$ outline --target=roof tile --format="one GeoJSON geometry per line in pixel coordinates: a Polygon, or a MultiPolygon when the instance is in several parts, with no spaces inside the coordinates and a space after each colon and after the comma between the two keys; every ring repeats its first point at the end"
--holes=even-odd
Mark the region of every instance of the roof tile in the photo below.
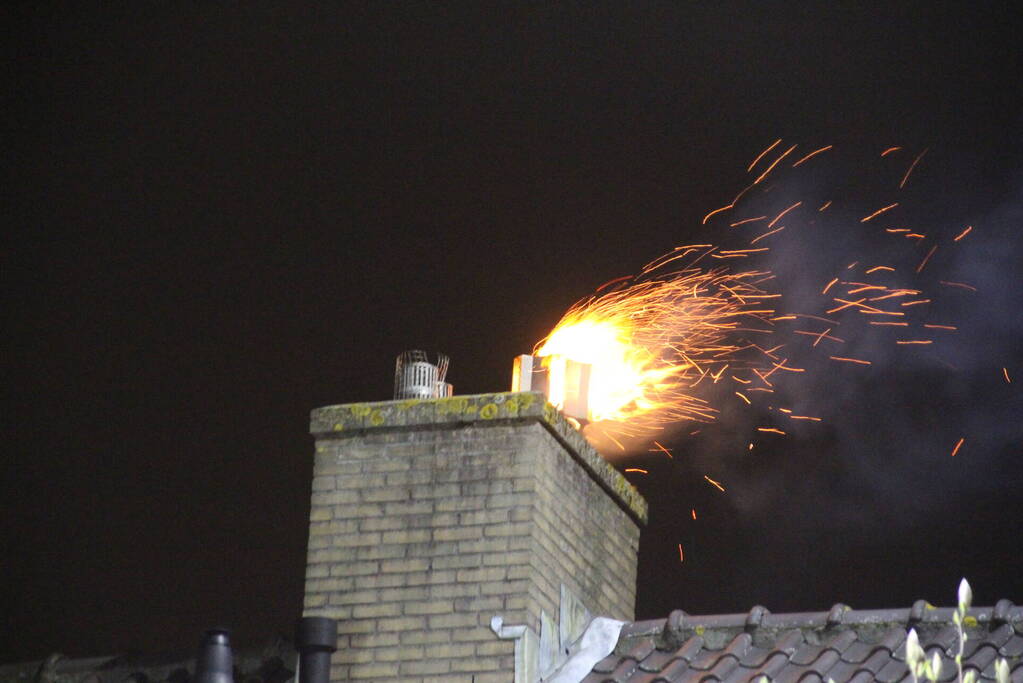
{"type": "Polygon", "coordinates": [[[689,669],[687,661],[683,659],[675,659],[661,672],[659,676],[653,680],[658,681],[667,681],[673,683],[678,682],[689,669]]]}
{"type": "Polygon", "coordinates": [[[892,659],[876,675],[876,680],[882,683],[894,683],[909,675],[909,670],[907,666],[904,662],[892,659]]]}
{"type": "MultiPolygon", "coordinates": [[[[954,681],[958,672],[952,655],[958,650],[958,631],[951,622],[954,608],[938,608],[917,604],[914,609],[854,611],[839,603],[828,612],[772,615],[760,607],[747,614],[719,615],[710,617],[690,616],[678,609],[668,620],[639,622],[624,627],[617,648],[620,653],[601,660],[583,683],[750,683],[763,675],[775,683],[821,683],[830,679],[837,683],[908,683],[909,673],[904,661],[906,630],[911,626],[918,629],[927,656],[939,653],[942,665],[939,681],[954,681]]],[[[994,608],[972,609],[963,666],[979,672],[979,683],[993,683],[994,660],[1001,655],[1009,659],[1012,683],[1023,683],[1023,608],[1003,600],[994,608]]]]}
{"type": "Polygon", "coordinates": [[[841,655],[842,660],[850,663],[859,664],[863,662],[872,653],[874,646],[861,641],[858,641],[851,644],[841,655]]]}
{"type": "Polygon", "coordinates": [[[610,675],[609,678],[617,683],[626,683],[631,680],[632,675],[638,668],[636,660],[630,658],[626,658],[621,660],[619,664],[610,675]]]}
{"type": "Polygon", "coordinates": [[[731,673],[737,668],[739,668],[739,663],[736,657],[730,655],[726,655],[721,657],[717,663],[706,673],[719,681],[723,681],[728,678],[731,673]]]}
{"type": "Polygon", "coordinates": [[[744,657],[738,661],[745,667],[751,669],[755,669],[764,663],[773,651],[758,647],[751,647],[744,657]]]}
{"type": "Polygon", "coordinates": [[[999,654],[1005,657],[1020,657],[1023,653],[1023,636],[1015,635],[999,648],[999,654]]]}
{"type": "Polygon", "coordinates": [[[998,653],[996,648],[986,643],[978,648],[971,657],[963,663],[964,668],[968,667],[977,669],[978,671],[982,671],[994,662],[998,653]]]}
{"type": "Polygon", "coordinates": [[[826,649],[816,660],[809,664],[809,668],[823,675],[832,669],[834,665],[840,661],[839,654],[835,651],[831,649],[826,649]]]}
{"type": "Polygon", "coordinates": [[[660,672],[668,663],[676,658],[675,653],[661,650],[655,650],[639,663],[639,668],[644,671],[653,673],[660,672]]]}
{"type": "Polygon", "coordinates": [[[827,642],[827,647],[833,649],[839,653],[844,653],[851,645],[857,641],[857,635],[855,631],[851,630],[846,630],[838,633],[827,642]]]}
{"type": "Polygon", "coordinates": [[[870,672],[876,674],[891,660],[891,653],[887,648],[880,646],[876,646],[870,656],[860,664],[859,668],[870,672]]]}
{"type": "Polygon", "coordinates": [[[817,646],[807,644],[799,648],[792,656],[790,661],[794,664],[799,665],[806,665],[816,660],[825,649],[825,646],[817,646]]]}
{"type": "Polygon", "coordinates": [[[608,674],[612,672],[618,666],[619,656],[612,653],[598,662],[594,665],[592,671],[597,673],[608,674]]]}

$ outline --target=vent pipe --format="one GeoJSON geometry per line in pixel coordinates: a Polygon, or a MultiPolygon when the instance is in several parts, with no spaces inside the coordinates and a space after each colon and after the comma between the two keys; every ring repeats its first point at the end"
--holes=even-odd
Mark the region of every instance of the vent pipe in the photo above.
{"type": "Polygon", "coordinates": [[[193,683],[233,683],[233,656],[229,638],[229,630],[222,628],[207,630],[200,642],[193,683]]]}
{"type": "Polygon", "coordinates": [[[296,624],[295,641],[299,656],[298,683],[329,683],[331,654],[337,650],[337,621],[331,617],[301,617],[296,624]]]}

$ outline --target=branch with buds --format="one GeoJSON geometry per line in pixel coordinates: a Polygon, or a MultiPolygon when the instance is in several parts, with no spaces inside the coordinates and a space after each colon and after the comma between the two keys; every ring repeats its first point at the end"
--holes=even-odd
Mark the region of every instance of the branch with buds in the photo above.
{"type": "MultiPolygon", "coordinates": [[[[936,650],[929,661],[921,646],[915,629],[909,629],[906,641],[906,661],[913,683],[918,683],[920,678],[925,678],[933,683],[937,681],[941,674],[941,660],[939,654],[936,650]]],[[[968,639],[964,626],[967,619],[967,612],[972,600],[972,589],[964,577],[958,587],[958,602],[953,617],[958,637],[958,649],[955,657],[958,683],[975,683],[978,671],[971,669],[963,674],[962,660],[965,644],[968,639]]],[[[995,662],[996,683],[1009,683],[1009,669],[1007,661],[1003,658],[995,662]]]]}

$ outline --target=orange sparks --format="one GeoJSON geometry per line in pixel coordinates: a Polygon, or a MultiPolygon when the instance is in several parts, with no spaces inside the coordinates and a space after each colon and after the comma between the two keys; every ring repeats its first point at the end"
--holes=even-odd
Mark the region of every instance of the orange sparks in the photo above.
{"type": "Polygon", "coordinates": [[[681,544],[678,544],[678,548],[680,560],[680,563],[684,563],[684,554],[683,549],[681,544]]]}
{"type": "Polygon", "coordinates": [[[890,229],[885,229],[885,232],[892,233],[904,233],[909,232],[909,228],[888,228],[890,229]]]}
{"type": "Polygon", "coordinates": [[[876,266],[865,271],[867,274],[871,274],[877,271],[883,270],[894,272],[896,268],[884,266],[876,266]]]}
{"type": "Polygon", "coordinates": [[[940,284],[947,286],[962,288],[971,291],[976,292],[977,288],[970,285],[958,282],[946,281],[939,281],[939,285],[940,284]]]}
{"type": "Polygon", "coordinates": [[[872,321],[868,324],[880,326],[908,326],[909,323],[905,322],[888,322],[876,321],[872,321]]]}
{"type": "Polygon", "coordinates": [[[880,156],[883,157],[893,152],[900,150],[902,148],[899,146],[892,146],[894,147],[890,147],[882,152],[880,156]]]}
{"type": "Polygon", "coordinates": [[[926,147],[914,160],[906,172],[899,185],[899,189],[902,189],[905,185],[910,175],[919,161],[921,160],[928,150],[926,147]]]}
{"type": "Polygon", "coordinates": [[[948,325],[930,324],[924,324],[923,327],[931,329],[953,330],[957,330],[957,327],[948,325]]]}
{"type": "Polygon", "coordinates": [[[897,340],[895,344],[906,345],[922,345],[933,344],[932,340],[897,340]]]}
{"type": "Polygon", "coordinates": [[[786,435],[786,433],[778,428],[770,427],[758,427],[757,430],[761,432],[768,433],[773,433],[781,435],[786,435]]]}
{"type": "Polygon", "coordinates": [[[596,292],[602,291],[604,289],[614,284],[632,279],[634,276],[630,275],[619,277],[608,281],[596,288],[596,292]]]}
{"type": "Polygon", "coordinates": [[[781,226],[766,233],[762,234],[755,238],[750,241],[751,245],[756,243],[761,240],[785,229],[785,226],[781,226]]]}
{"type": "Polygon", "coordinates": [[[645,475],[648,474],[648,470],[647,470],[640,468],[627,468],[623,471],[630,473],[634,472],[636,473],[640,473],[645,475]]]}
{"type": "Polygon", "coordinates": [[[653,441],[654,449],[650,449],[650,452],[662,452],[666,455],[671,459],[674,459],[669,449],[666,448],[657,441],[653,441]]]}
{"type": "Polygon", "coordinates": [[[972,226],[968,226],[967,228],[956,237],[955,237],[953,241],[957,242],[959,241],[964,237],[972,230],[972,226]]]}
{"type": "Polygon", "coordinates": [[[704,475],[704,479],[724,493],[725,488],[718,482],[710,478],[706,475],[704,475]]]}
{"type": "Polygon", "coordinates": [[[750,442],[748,447],[748,451],[752,451],[754,447],[754,443],[750,442]]]}
{"type": "Polygon", "coordinates": [[[918,300],[906,302],[902,302],[900,305],[901,307],[905,307],[922,304],[930,303],[932,301],[929,299],[922,299],[918,300]]]}
{"type": "Polygon", "coordinates": [[[833,300],[842,304],[832,309],[826,311],[827,314],[831,314],[852,306],[861,306],[868,310],[874,311],[878,310],[863,304],[866,298],[861,298],[855,301],[851,301],[835,297],[833,300]]]}
{"type": "Polygon", "coordinates": [[[828,208],[832,203],[832,200],[827,200],[818,210],[818,212],[822,212],[828,208]]]}
{"type": "Polygon", "coordinates": [[[802,204],[803,202],[799,201],[785,209],[776,216],[768,225],[769,228],[773,227],[782,217],[802,204]]]}
{"type": "Polygon", "coordinates": [[[704,217],[701,223],[705,225],[710,218],[714,215],[721,212],[732,209],[734,207],[734,203],[721,207],[710,212],[704,217]]]}
{"type": "Polygon", "coordinates": [[[817,346],[819,342],[823,339],[844,343],[844,340],[827,334],[832,328],[829,328],[822,333],[800,330],[795,330],[794,333],[817,338],[812,345],[817,346]]]}
{"type": "Polygon", "coordinates": [[[778,139],[773,143],[766,148],[755,158],[747,168],[747,172],[751,172],[758,162],[775,147],[782,142],[782,139],[778,139]]]}
{"type": "Polygon", "coordinates": [[[926,235],[918,233],[908,232],[903,236],[908,239],[917,239],[918,241],[926,238],[926,235]]]}
{"type": "Polygon", "coordinates": [[[731,224],[730,223],[730,227],[736,227],[747,223],[759,221],[768,218],[765,214],[764,216],[755,217],[741,220],[731,224]]]}
{"type": "Polygon", "coordinates": [[[963,444],[964,442],[964,437],[959,439],[959,440],[956,444],[951,454],[952,457],[955,457],[958,452],[963,444]]]}
{"type": "Polygon", "coordinates": [[[751,405],[750,401],[745,395],[740,392],[736,391],[734,393],[748,404],[751,405]]]}
{"type": "Polygon", "coordinates": [[[837,278],[832,279],[824,288],[821,293],[822,295],[827,293],[830,288],[839,281],[839,278],[835,277],[837,278]]]}
{"type": "Polygon", "coordinates": [[[819,422],[822,421],[822,418],[816,417],[807,416],[793,415],[789,415],[790,418],[796,420],[807,420],[819,422]]]}
{"type": "Polygon", "coordinates": [[[889,205],[884,207],[863,218],[860,222],[864,223],[883,213],[888,211],[897,206],[898,206],[898,202],[889,205]]]}
{"type": "Polygon", "coordinates": [[[795,149],[796,149],[797,145],[793,145],[778,157],[753,183],[755,185],[765,178],[773,169],[777,164],[795,149]]]}
{"type": "Polygon", "coordinates": [[[691,515],[693,520],[695,520],[697,519],[697,515],[694,507],[692,510],[691,508],[691,515]]]}
{"type": "Polygon", "coordinates": [[[795,368],[784,365],[786,359],[778,363],[773,364],[775,368],[770,372],[774,372],[774,369],[787,371],[792,372],[803,372],[806,370],[802,368],[795,368]]]}
{"type": "Polygon", "coordinates": [[[832,360],[843,362],[848,362],[866,365],[870,365],[872,363],[870,361],[858,359],[844,357],[828,356],[832,360]]]}
{"type": "Polygon", "coordinates": [[[937,245],[934,245],[916,268],[916,273],[920,273],[923,269],[928,261],[937,249],[937,245]]]}
{"type": "Polygon", "coordinates": [[[1002,367],[1004,377],[1007,383],[1011,383],[1011,380],[1008,372],[1006,367],[1002,367]]]}
{"type": "Polygon", "coordinates": [[[797,167],[806,161],[815,156],[819,154],[829,150],[833,148],[833,145],[829,145],[818,149],[808,154],[793,164],[793,168],[797,167]]]}

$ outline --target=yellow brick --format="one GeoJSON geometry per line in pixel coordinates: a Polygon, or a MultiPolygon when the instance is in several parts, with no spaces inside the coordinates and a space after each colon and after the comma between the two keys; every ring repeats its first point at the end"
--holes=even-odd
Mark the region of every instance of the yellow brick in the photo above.
{"type": "Polygon", "coordinates": [[[310,512],[310,521],[323,521],[332,519],[332,507],[328,504],[323,506],[312,506],[310,512]]]}
{"type": "Polygon", "coordinates": [[[429,617],[429,628],[451,628],[466,627],[476,625],[478,621],[477,615],[473,614],[442,614],[429,617]]]}
{"type": "Polygon", "coordinates": [[[382,535],[382,542],[390,544],[407,544],[428,542],[431,537],[431,530],[427,529],[416,529],[414,530],[400,530],[385,532],[382,535]]]}
{"type": "MultiPolygon", "coordinates": [[[[426,620],[424,617],[412,616],[405,616],[403,617],[377,619],[376,625],[377,629],[382,632],[393,631],[407,631],[426,628],[426,620]]],[[[366,622],[372,624],[373,622],[366,622]]]]}
{"type": "Polygon", "coordinates": [[[382,603],[380,604],[357,605],[353,607],[353,618],[357,619],[383,617],[395,617],[401,614],[402,608],[400,604],[396,603],[382,603]]]}
{"type": "Polygon", "coordinates": [[[358,664],[350,666],[349,675],[352,680],[367,679],[392,678],[397,676],[399,672],[399,665],[396,663],[373,663],[371,664],[358,664]]]}
{"type": "Polygon", "coordinates": [[[404,613],[410,615],[420,615],[443,614],[449,613],[453,611],[453,604],[451,600],[432,600],[434,601],[413,602],[409,602],[404,605],[404,613]]]}
{"type": "Polygon", "coordinates": [[[441,659],[439,660],[429,660],[423,661],[403,662],[400,666],[401,673],[405,675],[416,675],[445,673],[449,671],[451,662],[441,659]]]}

